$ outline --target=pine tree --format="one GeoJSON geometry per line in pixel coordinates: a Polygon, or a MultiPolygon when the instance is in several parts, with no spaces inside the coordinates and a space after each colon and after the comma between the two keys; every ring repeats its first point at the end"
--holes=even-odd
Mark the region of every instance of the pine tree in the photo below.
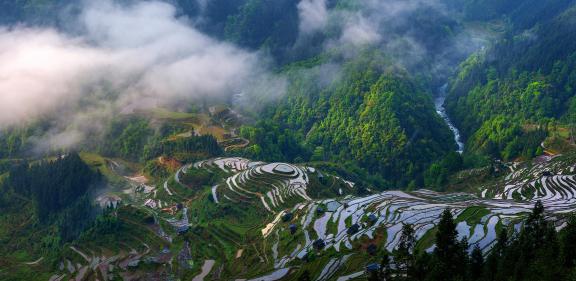
{"type": "Polygon", "coordinates": [[[517,239],[513,241],[505,252],[503,262],[499,268],[499,277],[513,278],[513,280],[532,280],[536,281],[559,280],[561,273],[560,247],[556,232],[552,224],[546,221],[544,217],[544,207],[539,200],[535,205],[533,211],[527,219],[524,228],[517,239]]]}
{"type": "Polygon", "coordinates": [[[411,280],[411,272],[413,268],[414,262],[414,248],[416,244],[415,232],[411,224],[404,224],[403,227],[397,250],[395,252],[395,259],[397,267],[398,272],[397,276],[398,276],[400,280],[411,280]]]}
{"type": "Polygon", "coordinates": [[[380,272],[379,274],[380,280],[387,281],[391,281],[392,279],[392,271],[390,265],[390,258],[388,254],[386,253],[385,253],[382,258],[380,268],[380,272]]]}
{"type": "Polygon", "coordinates": [[[545,280],[553,281],[561,279],[562,271],[562,262],[560,254],[560,242],[556,231],[551,223],[547,223],[546,226],[545,235],[543,240],[544,242],[541,246],[536,248],[535,255],[536,256],[534,268],[536,269],[536,275],[532,274],[529,280],[547,281],[545,280]],[[533,278],[540,275],[540,279],[533,278]]]}
{"type": "MultiPolygon", "coordinates": [[[[496,244],[490,253],[487,259],[486,264],[486,269],[484,273],[485,277],[485,280],[492,281],[499,280],[496,278],[500,276],[497,275],[503,273],[502,266],[509,262],[515,263],[514,259],[510,260],[509,257],[504,258],[506,252],[508,247],[509,242],[508,233],[506,229],[502,229],[499,234],[497,240],[496,244]]],[[[513,265],[507,265],[506,268],[509,269],[513,267],[513,265]]]]}
{"type": "Polygon", "coordinates": [[[509,242],[508,233],[506,229],[501,229],[497,239],[497,242],[493,250],[493,253],[499,256],[502,256],[507,247],[509,242]]]}
{"type": "Polygon", "coordinates": [[[478,245],[476,245],[473,250],[471,254],[470,261],[470,280],[474,281],[483,279],[482,278],[483,269],[484,263],[484,259],[482,251],[478,245]]]}
{"type": "Polygon", "coordinates": [[[444,281],[455,280],[462,277],[462,274],[458,274],[463,270],[461,268],[457,268],[460,248],[457,239],[457,233],[455,224],[450,209],[445,209],[441,216],[441,219],[438,225],[438,230],[436,234],[436,247],[434,251],[435,266],[432,275],[432,280],[444,281]]]}
{"type": "Polygon", "coordinates": [[[468,269],[470,266],[470,258],[468,254],[469,245],[468,242],[468,238],[465,236],[458,242],[457,247],[456,257],[454,261],[455,262],[455,266],[457,270],[455,273],[462,279],[466,277],[468,269]]]}
{"type": "Polygon", "coordinates": [[[544,208],[541,201],[537,201],[534,206],[532,213],[528,217],[521,233],[517,241],[514,242],[506,253],[504,266],[501,266],[500,277],[510,275],[516,280],[524,280],[538,270],[533,267],[536,257],[536,248],[543,246],[545,231],[544,208]]]}
{"type": "Polygon", "coordinates": [[[528,218],[526,222],[525,229],[528,234],[534,235],[534,238],[542,238],[545,227],[546,222],[544,219],[544,207],[541,201],[539,199],[535,204],[532,212],[528,218]]]}
{"type": "Polygon", "coordinates": [[[416,261],[414,267],[413,274],[414,280],[427,280],[431,278],[428,278],[432,275],[435,264],[434,263],[433,256],[425,252],[423,252],[423,253],[417,256],[416,261]]]}
{"type": "Polygon", "coordinates": [[[576,266],[576,216],[572,215],[568,221],[567,225],[564,230],[564,234],[562,238],[562,255],[563,263],[564,267],[568,268],[572,268],[576,266]]]}

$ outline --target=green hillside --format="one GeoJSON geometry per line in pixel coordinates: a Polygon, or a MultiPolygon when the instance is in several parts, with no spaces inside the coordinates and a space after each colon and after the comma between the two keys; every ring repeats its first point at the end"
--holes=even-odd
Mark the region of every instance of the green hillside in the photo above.
{"type": "Polygon", "coordinates": [[[241,281],[576,281],[576,0],[104,0],[98,1],[16,0],[0,2],[0,281],[232,280],[241,281]]]}
{"type": "MultiPolygon", "coordinates": [[[[341,78],[320,89],[314,83],[315,75],[323,75],[313,68],[308,70],[290,69],[291,85],[286,100],[270,109],[270,117],[273,122],[290,129],[283,134],[295,134],[311,154],[310,159],[314,161],[330,161],[355,165],[383,178],[385,186],[393,186],[422,185],[422,172],[429,164],[455,147],[447,128],[436,114],[432,106],[429,94],[425,92],[420,84],[403,71],[394,67],[389,61],[373,52],[368,52],[356,60],[343,65],[341,78]]],[[[274,147],[272,143],[259,143],[262,147],[274,147]]],[[[252,157],[262,158],[262,156],[257,154],[252,157]]],[[[307,154],[300,157],[306,159],[307,154]]]]}
{"type": "Polygon", "coordinates": [[[481,151],[496,157],[511,159],[520,156],[530,157],[543,152],[537,150],[546,137],[560,138],[567,142],[574,123],[575,102],[574,97],[575,78],[574,66],[576,45],[574,36],[576,28],[576,12],[573,8],[560,13],[555,17],[532,28],[518,32],[511,31],[507,36],[488,49],[472,56],[461,65],[460,71],[453,81],[447,107],[455,122],[467,138],[470,151],[481,151]]]}

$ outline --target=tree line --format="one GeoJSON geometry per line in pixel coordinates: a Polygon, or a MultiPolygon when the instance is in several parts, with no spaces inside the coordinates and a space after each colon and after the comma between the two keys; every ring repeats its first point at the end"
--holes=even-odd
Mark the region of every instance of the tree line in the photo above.
{"type": "Polygon", "coordinates": [[[78,236],[83,229],[90,224],[95,214],[90,198],[90,191],[103,182],[103,178],[100,173],[91,169],[85,164],[77,153],[70,153],[59,157],[55,160],[45,160],[35,163],[24,161],[15,165],[10,169],[9,176],[4,183],[4,187],[23,197],[28,198],[33,202],[35,215],[39,223],[44,226],[55,224],[58,229],[60,238],[65,242],[78,236]]]}
{"type": "Polygon", "coordinates": [[[144,152],[144,159],[150,160],[163,155],[172,155],[180,153],[195,153],[200,154],[198,158],[208,158],[217,156],[222,154],[223,152],[222,148],[218,144],[216,138],[211,135],[206,135],[204,136],[194,136],[173,140],[161,141],[152,143],[145,147],[144,152]]]}
{"type": "Polygon", "coordinates": [[[396,250],[382,255],[378,269],[368,272],[370,281],[388,281],[392,280],[411,281],[528,281],[576,280],[576,217],[569,218],[566,225],[562,231],[557,232],[553,223],[545,219],[544,207],[541,202],[537,202],[532,212],[525,220],[520,233],[514,233],[505,228],[501,230],[494,245],[488,253],[483,252],[478,245],[473,246],[471,252],[466,237],[459,241],[455,222],[450,210],[446,210],[442,213],[435,237],[435,248],[431,254],[426,252],[420,253],[416,248],[415,231],[411,225],[407,224],[403,226],[400,241],[396,250]]]}

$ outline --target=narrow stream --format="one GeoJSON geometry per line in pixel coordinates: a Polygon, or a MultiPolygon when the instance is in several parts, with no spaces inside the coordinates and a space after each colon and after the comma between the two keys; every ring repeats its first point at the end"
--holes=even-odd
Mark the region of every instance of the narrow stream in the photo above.
{"type": "Polygon", "coordinates": [[[461,139],[461,136],[459,131],[452,122],[446,112],[444,105],[447,94],[447,88],[448,84],[444,84],[439,90],[439,94],[435,101],[435,105],[436,111],[442,118],[449,127],[452,132],[454,136],[454,139],[457,144],[458,148],[457,152],[462,154],[464,150],[464,144],[461,139]]]}

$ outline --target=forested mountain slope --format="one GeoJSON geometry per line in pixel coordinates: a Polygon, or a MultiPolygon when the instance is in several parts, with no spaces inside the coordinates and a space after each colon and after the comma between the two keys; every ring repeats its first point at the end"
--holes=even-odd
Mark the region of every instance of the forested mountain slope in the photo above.
{"type": "Polygon", "coordinates": [[[511,159],[520,155],[532,157],[543,140],[557,131],[556,127],[549,128],[557,124],[565,131],[571,130],[574,124],[576,74],[575,70],[576,56],[576,8],[572,7],[549,20],[544,19],[532,28],[520,31],[511,31],[492,47],[473,55],[461,65],[460,72],[453,80],[450,96],[447,101],[448,111],[468,139],[469,149],[473,151],[482,151],[497,157],[511,159]]]}
{"type": "MultiPolygon", "coordinates": [[[[454,146],[447,127],[433,110],[432,96],[448,76],[450,69],[476,47],[460,18],[449,12],[454,3],[433,3],[418,5],[407,5],[401,1],[377,3],[348,0],[322,2],[324,7],[308,6],[298,1],[280,1],[249,0],[245,1],[174,1],[179,16],[190,24],[209,35],[250,50],[256,50],[268,56],[276,73],[289,81],[285,93],[270,103],[261,102],[265,112],[246,113],[263,122],[243,131],[245,136],[258,146],[248,146],[243,155],[270,160],[275,157],[288,161],[340,161],[363,169],[376,178],[383,179],[381,185],[399,187],[420,187],[424,186],[423,173],[431,163],[444,157],[454,146]],[[322,23],[313,31],[301,24],[310,8],[318,9],[322,23]],[[257,136],[263,129],[269,136],[257,136]],[[270,131],[270,121],[274,122],[270,131]]],[[[32,1],[10,6],[5,10],[14,17],[8,22],[13,23],[62,25],[58,20],[76,15],[77,2],[32,1]],[[66,16],[51,18],[47,17],[55,9],[66,16]]],[[[112,121],[106,126],[115,131],[114,126],[125,126],[128,140],[122,145],[115,140],[111,147],[101,146],[109,137],[121,135],[121,131],[109,133],[95,145],[95,149],[110,155],[117,153],[123,145],[121,156],[135,160],[147,142],[156,141],[142,135],[153,133],[140,119],[133,118],[123,121],[112,121]]],[[[9,155],[27,145],[26,140],[32,135],[50,130],[53,125],[46,121],[41,124],[33,124],[31,129],[13,129],[5,136],[0,136],[0,141],[8,145],[9,155]]],[[[249,109],[255,103],[249,102],[249,109]]]]}
{"type": "Polygon", "coordinates": [[[573,280],[575,270],[576,211],[576,0],[98,0],[21,0],[0,2],[0,280],[264,280],[383,280],[476,281],[573,280]],[[454,123],[467,142],[464,151],[458,151],[448,124],[454,123]]]}
{"type": "MultiPolygon", "coordinates": [[[[271,120],[280,126],[285,126],[295,133],[312,153],[311,160],[356,164],[374,174],[381,175],[386,181],[382,184],[393,186],[422,185],[422,172],[429,163],[454,149],[454,143],[446,126],[434,111],[429,92],[424,91],[420,85],[401,69],[394,67],[391,62],[370,50],[355,60],[344,65],[340,76],[323,88],[313,82],[323,73],[317,67],[306,71],[291,70],[291,84],[286,99],[270,109],[271,120]],[[421,182],[409,182],[414,179],[421,182]]],[[[270,146],[274,144],[258,143],[262,146],[270,146]]]]}

